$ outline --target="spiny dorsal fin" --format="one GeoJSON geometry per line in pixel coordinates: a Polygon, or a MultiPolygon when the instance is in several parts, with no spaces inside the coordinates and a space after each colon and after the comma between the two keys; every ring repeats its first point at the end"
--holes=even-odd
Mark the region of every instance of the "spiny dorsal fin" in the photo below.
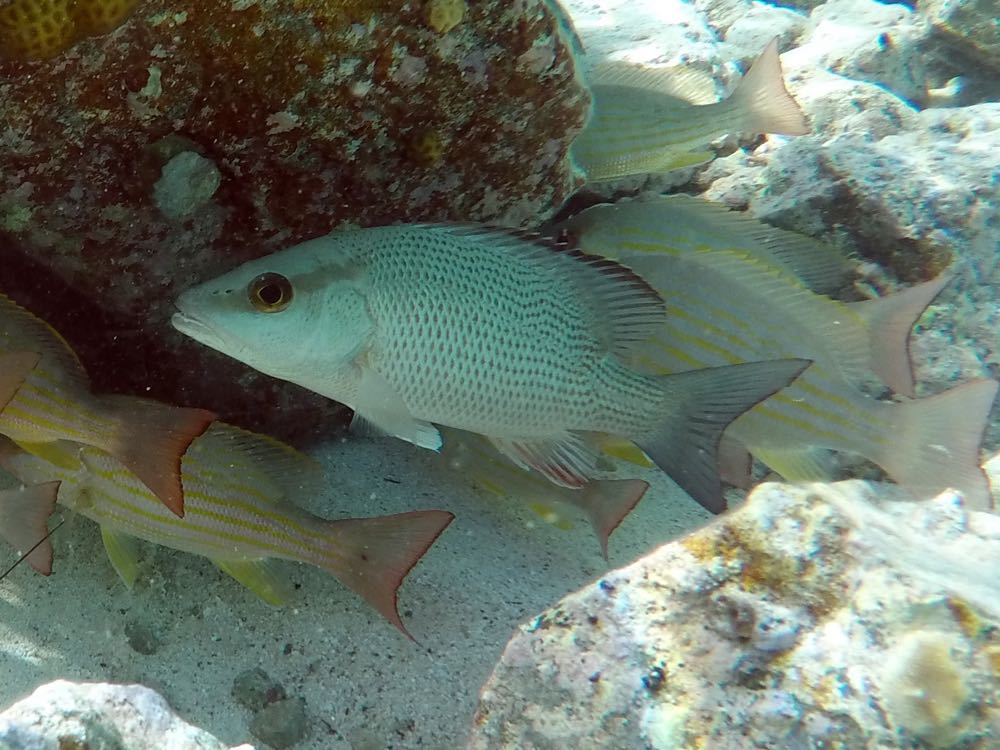
{"type": "Polygon", "coordinates": [[[215,451],[217,460],[227,459],[249,472],[266,476],[283,497],[293,491],[297,494],[315,494],[321,490],[323,483],[323,469],[319,463],[289,446],[271,437],[253,432],[222,422],[214,422],[203,435],[196,440],[192,447],[197,446],[197,451],[215,451]]]}
{"type": "Polygon", "coordinates": [[[38,352],[43,357],[39,367],[56,369],[64,379],[89,390],[89,379],[83,366],[76,354],[65,339],[51,326],[0,292],[0,351],[17,351],[24,350],[38,352]]]}
{"type": "Polygon", "coordinates": [[[586,76],[592,87],[625,87],[658,93],[681,100],[688,104],[701,105],[715,103],[717,99],[714,80],[710,74],[685,66],[651,67],[620,61],[605,61],[594,67],[586,76]]]}

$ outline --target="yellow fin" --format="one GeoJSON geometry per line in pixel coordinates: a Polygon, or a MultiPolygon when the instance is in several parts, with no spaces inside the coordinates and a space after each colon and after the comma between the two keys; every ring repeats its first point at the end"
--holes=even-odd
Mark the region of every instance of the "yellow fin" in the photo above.
{"type": "Polygon", "coordinates": [[[40,443],[15,441],[20,448],[32,455],[60,468],[73,471],[81,468],[81,462],[78,453],[80,446],[74,443],[66,441],[38,442],[40,443]]]}
{"type": "Polygon", "coordinates": [[[752,446],[751,453],[771,469],[790,482],[828,481],[832,478],[830,467],[823,460],[827,453],[821,449],[807,448],[798,450],[790,449],[775,449],[771,448],[763,449],[752,446]]]}
{"type": "Polygon", "coordinates": [[[555,509],[547,504],[534,502],[528,504],[531,510],[547,523],[556,527],[562,530],[569,530],[573,528],[572,522],[563,516],[555,509]]]}
{"type": "Polygon", "coordinates": [[[273,606],[283,606],[290,597],[289,585],[272,570],[268,562],[264,560],[222,560],[213,558],[212,562],[223,571],[238,581],[267,603],[273,606]]]}
{"type": "Polygon", "coordinates": [[[129,589],[133,588],[138,577],[139,565],[139,548],[138,541],[134,536],[111,530],[102,525],[101,530],[102,539],[110,561],[121,579],[129,589]]]}
{"type": "Polygon", "coordinates": [[[650,468],[654,466],[645,453],[630,441],[620,438],[609,436],[601,440],[601,451],[610,456],[644,468],[650,468]]]}

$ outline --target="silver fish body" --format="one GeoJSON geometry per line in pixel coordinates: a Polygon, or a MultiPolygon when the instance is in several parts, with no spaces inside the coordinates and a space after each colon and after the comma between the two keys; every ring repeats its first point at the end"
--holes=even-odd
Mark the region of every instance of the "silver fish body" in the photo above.
{"type": "MultiPolygon", "coordinates": [[[[273,375],[290,380],[346,404],[382,431],[432,449],[441,446],[434,422],[488,436],[506,454],[567,486],[580,487],[592,473],[594,452],[586,443],[585,433],[598,432],[626,436],[661,457],[657,462],[676,478],[698,457],[687,455],[693,450],[714,458],[716,437],[703,430],[702,441],[691,441],[688,426],[704,424],[704,413],[727,423],[752,404],[786,384],[806,365],[802,361],[751,365],[672,378],[646,374],[625,364],[625,356],[640,347],[664,321],[663,300],[629,269],[605,259],[540,244],[526,237],[468,225],[413,225],[338,232],[253,262],[181,295],[174,324],[180,331],[273,375]]],[[[718,494],[715,485],[689,488],[697,496],[718,494]]],[[[703,482],[711,472],[698,472],[703,482]]]]}

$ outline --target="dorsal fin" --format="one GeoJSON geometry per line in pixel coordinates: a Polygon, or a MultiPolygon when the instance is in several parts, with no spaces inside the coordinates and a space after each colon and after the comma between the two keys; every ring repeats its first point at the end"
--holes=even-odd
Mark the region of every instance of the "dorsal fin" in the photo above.
{"type": "Polygon", "coordinates": [[[665,304],[659,293],[634,271],[618,261],[587,253],[575,246],[560,240],[528,232],[484,225],[456,224],[427,224],[420,226],[462,237],[470,237],[486,241],[493,249],[516,253],[519,258],[537,267],[564,271],[566,279],[575,286],[587,303],[596,307],[595,333],[610,352],[626,357],[638,346],[646,342],[665,321],[665,304]]]}
{"type": "Polygon", "coordinates": [[[623,87],[658,93],[681,100],[688,104],[701,105],[714,103],[718,100],[715,81],[710,74],[685,66],[651,67],[620,61],[604,61],[590,70],[586,77],[592,87],[623,87]]]}
{"type": "Polygon", "coordinates": [[[626,233],[655,235],[663,239],[663,251],[682,256],[700,246],[742,253],[780,268],[814,291],[826,294],[844,285],[855,267],[853,261],[842,252],[818,240],[774,227],[744,213],[729,210],[721,205],[685,194],[674,194],[594,206],[558,225],[572,237],[582,239],[589,233],[602,237],[611,234],[620,236],[626,233]]]}
{"type": "Polygon", "coordinates": [[[43,358],[38,367],[43,370],[51,368],[58,370],[59,374],[76,385],[89,389],[89,380],[82,364],[76,354],[65,339],[51,326],[0,292],[0,351],[19,351],[24,350],[38,352],[43,358]]]}
{"type": "Polygon", "coordinates": [[[271,437],[243,429],[227,423],[214,422],[202,436],[197,439],[193,445],[198,452],[218,452],[211,454],[215,460],[228,459],[244,470],[262,475],[272,483],[281,496],[287,497],[292,494],[317,494],[323,485],[323,470],[320,464],[291,447],[271,437]]]}

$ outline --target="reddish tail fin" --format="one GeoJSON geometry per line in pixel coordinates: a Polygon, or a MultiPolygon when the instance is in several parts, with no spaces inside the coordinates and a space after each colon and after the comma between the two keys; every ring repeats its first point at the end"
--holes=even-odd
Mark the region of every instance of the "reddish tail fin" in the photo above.
{"type": "Polygon", "coordinates": [[[205,410],[175,407],[147,399],[122,396],[102,396],[100,401],[118,425],[113,444],[106,449],[128,468],[176,515],[183,516],[183,496],[181,482],[181,459],[191,442],[205,431],[217,415],[205,410]]]}
{"type": "Polygon", "coordinates": [[[560,499],[567,498],[567,501],[585,513],[599,539],[603,557],[608,560],[608,542],[610,536],[622,521],[635,507],[649,488],[648,482],[636,479],[628,480],[591,480],[581,490],[559,494],[560,499]]]}
{"type": "Polygon", "coordinates": [[[447,511],[432,510],[410,512],[373,518],[336,520],[327,522],[331,535],[331,542],[328,553],[323,555],[319,564],[364,598],[380,613],[409,638],[414,640],[404,626],[397,610],[397,591],[404,578],[455,517],[447,511]]]}
{"type": "Polygon", "coordinates": [[[936,278],[882,298],[849,304],[850,308],[865,319],[868,331],[871,366],[877,376],[895,392],[910,397],[915,396],[915,388],[909,351],[909,336],[916,321],[931,302],[950,280],[950,275],[943,274],[936,278]]]}
{"type": "Polygon", "coordinates": [[[25,558],[34,569],[43,575],[50,575],[52,568],[53,552],[51,542],[45,538],[48,533],[47,522],[55,507],[60,482],[56,481],[31,486],[7,490],[0,492],[0,534],[20,554],[35,547],[25,558]]]}
{"type": "Polygon", "coordinates": [[[804,113],[785,88],[778,50],[778,41],[775,37],[752,65],[730,98],[746,115],[746,132],[792,135],[803,135],[809,132],[804,113]]]}
{"type": "Polygon", "coordinates": [[[899,411],[895,423],[895,440],[876,460],[894,480],[921,498],[931,497],[949,488],[961,491],[969,507],[979,509],[991,508],[993,504],[988,480],[980,465],[979,449],[982,438],[999,384],[995,381],[981,380],[959,386],[935,396],[893,405],[899,411]]]}
{"type": "Polygon", "coordinates": [[[34,352],[16,352],[0,356],[0,410],[11,400],[26,378],[41,359],[41,355],[34,352]]]}

